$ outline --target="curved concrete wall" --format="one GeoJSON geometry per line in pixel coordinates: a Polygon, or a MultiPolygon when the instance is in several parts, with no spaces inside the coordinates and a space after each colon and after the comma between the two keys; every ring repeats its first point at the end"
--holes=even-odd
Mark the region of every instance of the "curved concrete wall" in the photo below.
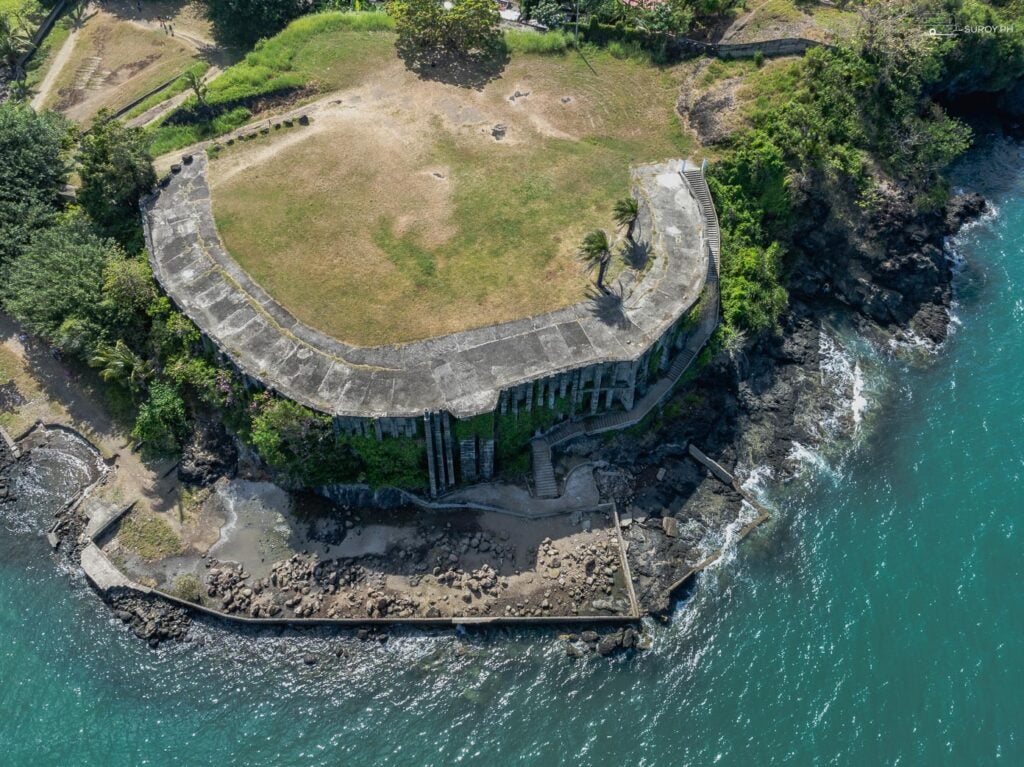
{"type": "Polygon", "coordinates": [[[154,274],[171,299],[244,374],[277,393],[335,417],[348,430],[417,434],[417,421],[426,413],[448,413],[460,419],[501,409],[538,406],[570,393],[579,400],[586,387],[591,411],[621,403],[627,409],[648,375],[667,365],[668,355],[661,352],[679,342],[680,321],[698,300],[710,270],[707,250],[702,245],[702,209],[681,174],[681,161],[642,166],[633,170],[633,188],[641,207],[634,237],[651,248],[651,263],[638,280],[623,286],[621,301],[587,302],[535,317],[396,346],[357,347],[327,336],[299,322],[248,276],[226,251],[216,231],[206,174],[208,159],[204,152],[188,161],[144,203],[144,225],[154,274]],[[651,371],[650,359],[654,353],[661,355],[651,371]],[[364,419],[378,419],[371,427],[364,419]]]}

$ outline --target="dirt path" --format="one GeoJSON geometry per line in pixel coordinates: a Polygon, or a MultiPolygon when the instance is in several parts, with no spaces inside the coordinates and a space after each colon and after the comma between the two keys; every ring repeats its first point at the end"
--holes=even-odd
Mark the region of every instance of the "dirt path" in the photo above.
{"type": "MultiPolygon", "coordinates": [[[[217,44],[211,39],[189,32],[190,33],[175,31],[172,37],[177,40],[180,41],[193,48],[196,52],[203,53],[217,48],[217,44]]],[[[126,18],[125,21],[141,29],[153,32],[164,32],[160,22],[146,19],[126,18]]]]}
{"type": "Polygon", "coordinates": [[[770,3],[772,0],[764,0],[755,7],[735,20],[722,35],[720,42],[729,42],[738,34],[744,30],[749,22],[754,19],[759,10],[770,3]]]}
{"type": "MultiPolygon", "coordinates": [[[[74,49],[77,38],[83,26],[74,26],[59,50],[31,102],[32,109],[41,110],[62,70],[67,63],[74,49]]],[[[85,17],[89,16],[94,11],[91,5],[86,8],[85,17]]]]}
{"type": "Polygon", "coordinates": [[[298,117],[302,115],[314,116],[332,107],[340,105],[344,94],[352,92],[353,89],[331,93],[318,100],[290,110],[255,120],[217,138],[202,141],[162,155],[154,159],[154,165],[158,174],[167,172],[171,164],[175,163],[183,155],[197,152],[206,149],[214,144],[222,144],[231,139],[235,139],[285,119],[298,117]]]}

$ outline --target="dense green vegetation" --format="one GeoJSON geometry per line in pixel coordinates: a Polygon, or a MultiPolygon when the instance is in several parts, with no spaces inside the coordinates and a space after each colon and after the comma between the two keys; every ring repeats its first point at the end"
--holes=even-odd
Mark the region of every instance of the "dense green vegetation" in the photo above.
{"type": "Polygon", "coordinates": [[[447,10],[436,0],[390,0],[387,5],[388,14],[394,19],[399,48],[419,51],[433,57],[447,54],[466,56],[476,52],[493,50],[501,40],[497,5],[491,0],[455,0],[447,10]]]}
{"type": "Polygon", "coordinates": [[[0,108],[0,155],[4,159],[0,176],[0,271],[26,245],[33,232],[46,227],[55,216],[59,207],[59,195],[69,171],[68,152],[70,145],[69,127],[61,117],[52,113],[37,114],[27,107],[10,105],[0,108]]]}
{"type": "MultiPolygon", "coordinates": [[[[970,128],[944,110],[937,96],[954,88],[961,93],[1002,88],[1024,72],[1022,29],[999,35],[966,34],[938,39],[925,35],[915,18],[924,19],[941,10],[939,3],[919,2],[913,8],[893,3],[872,4],[864,13],[865,24],[859,35],[835,48],[815,48],[795,63],[755,79],[758,98],[748,128],[734,137],[724,158],[712,166],[709,180],[721,218],[723,266],[722,303],[727,333],[754,333],[773,328],[786,304],[785,267],[794,212],[809,197],[854,200],[863,211],[878,205],[880,184],[896,183],[922,211],[944,204],[949,191],[942,171],[970,145],[970,128]]],[[[968,0],[958,5],[958,13],[1012,26],[1012,12],[968,0]]]]}
{"type": "MultiPolygon", "coordinates": [[[[221,133],[247,120],[260,101],[357,82],[379,59],[359,53],[392,46],[395,21],[382,13],[332,13],[298,18],[274,39],[259,43],[245,59],[188,102],[151,136],[102,120],[85,136],[57,116],[7,102],[0,110],[0,303],[27,327],[69,357],[93,368],[130,407],[134,436],[151,455],[179,453],[198,423],[217,419],[250,444],[283,479],[305,486],[352,481],[423,488],[426,453],[422,438],[375,438],[338,434],[330,418],[268,394],[251,395],[202,343],[197,328],[158,293],[142,248],[137,202],[154,182],[150,153],[221,133]],[[74,205],[61,194],[73,172],[81,182],[74,205]]],[[[936,208],[947,198],[944,170],[970,144],[970,130],[945,107],[960,98],[1006,92],[1024,77],[1024,1],[866,3],[861,32],[833,48],[816,48],[797,61],[752,70],[753,103],[745,130],[735,135],[708,175],[722,223],[724,336],[740,338],[774,330],[787,302],[787,267],[799,244],[790,241],[794,223],[810,197],[850,201],[851,217],[880,205],[882,184],[897,185],[921,211],[936,208]],[[907,19],[924,19],[942,10],[954,11],[961,25],[1005,28],[934,40],[907,19]]],[[[587,38],[631,56],[634,44],[650,56],[649,35],[693,28],[732,4],[676,0],[649,10],[608,3],[583,3],[587,38]]],[[[528,468],[528,439],[566,414],[570,404],[560,399],[554,408],[483,416],[454,424],[458,439],[495,436],[499,467],[514,472],[528,468]]],[[[292,1],[206,0],[220,33],[250,41],[279,29],[306,7],[292,1]]],[[[130,518],[121,534],[144,556],[180,545],[172,530],[130,518]]],[[[543,35],[509,32],[503,38],[508,50],[563,55],[573,38],[563,29],[543,35]]],[[[426,41],[463,52],[485,46],[491,22],[456,35],[445,22],[426,41]]],[[[525,6],[569,29],[573,12],[568,5],[542,0],[525,6]]],[[[492,9],[468,0],[460,7],[489,20],[492,9]]],[[[624,202],[615,219],[626,227],[630,216],[624,202]]],[[[597,269],[607,247],[590,248],[597,269]]],[[[430,16],[436,10],[408,0],[430,16]]]]}
{"type": "Polygon", "coordinates": [[[303,0],[202,0],[208,17],[213,24],[214,32],[218,40],[230,45],[249,47],[261,39],[272,35],[284,28],[290,21],[311,10],[311,5],[303,0]]]}
{"type": "MultiPolygon", "coordinates": [[[[11,170],[0,177],[0,221],[6,234],[0,267],[0,299],[4,308],[63,353],[95,369],[111,390],[130,405],[134,436],[150,456],[177,454],[199,421],[220,420],[246,439],[283,478],[302,486],[353,481],[418,488],[425,484],[425,447],[422,439],[335,436],[330,418],[266,394],[248,396],[235,375],[202,345],[198,329],[159,293],[141,245],[138,197],[152,185],[152,167],[142,134],[117,122],[103,122],[75,145],[74,129],[51,114],[38,115],[24,106],[0,105],[0,165],[11,170]],[[73,167],[82,181],[77,205],[64,206],[58,194],[73,167]]],[[[145,522],[131,523],[128,533],[141,551],[152,552],[168,543],[165,531],[145,522]]]]}
{"type": "Polygon", "coordinates": [[[710,24],[729,10],[745,5],[739,0],[667,0],[661,3],[640,3],[630,5],[614,0],[583,0],[578,3],[573,0],[523,0],[521,7],[524,16],[550,28],[571,27],[575,24],[577,14],[589,23],[628,28],[658,33],[672,33],[683,34],[710,24]]]}
{"type": "Polygon", "coordinates": [[[423,440],[405,437],[384,439],[336,434],[330,417],[312,411],[293,402],[261,394],[254,398],[250,406],[252,414],[250,441],[269,465],[296,484],[314,486],[340,482],[365,482],[375,487],[390,485],[422,490],[426,482],[426,448],[423,440]]]}

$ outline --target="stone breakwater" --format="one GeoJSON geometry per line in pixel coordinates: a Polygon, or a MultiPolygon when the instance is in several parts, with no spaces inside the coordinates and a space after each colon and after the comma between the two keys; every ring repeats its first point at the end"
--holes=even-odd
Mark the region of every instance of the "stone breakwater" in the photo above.
{"type": "Polygon", "coordinates": [[[624,595],[621,559],[614,531],[573,548],[545,538],[536,551],[537,571],[523,582],[517,573],[498,564],[514,557],[514,544],[480,531],[454,536],[442,529],[426,537],[425,546],[409,545],[378,556],[325,560],[298,554],[271,564],[269,575],[255,579],[243,564],[213,559],[205,560],[205,604],[227,614],[253,618],[298,619],[393,619],[463,617],[533,618],[629,615],[629,601],[624,595]],[[494,562],[472,566],[462,565],[460,553],[491,554],[494,562]],[[397,587],[392,573],[400,562],[413,572],[397,587]]]}

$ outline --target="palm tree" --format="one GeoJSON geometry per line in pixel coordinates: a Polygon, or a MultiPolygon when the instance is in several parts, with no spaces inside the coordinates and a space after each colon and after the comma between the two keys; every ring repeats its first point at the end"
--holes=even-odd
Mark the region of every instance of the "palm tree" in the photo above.
{"type": "Polygon", "coordinates": [[[133,391],[138,390],[149,377],[152,371],[150,366],[130,349],[122,340],[118,340],[114,346],[106,344],[99,346],[89,360],[90,366],[101,368],[99,375],[104,381],[124,383],[133,391]]]}
{"type": "Polygon", "coordinates": [[[185,81],[187,85],[192,91],[199,106],[203,107],[207,105],[207,86],[202,75],[198,75],[193,71],[187,71],[184,76],[185,81]]]}
{"type": "Polygon", "coordinates": [[[8,14],[0,14],[0,58],[6,66],[13,69],[22,55],[31,48],[31,36],[28,31],[28,26],[20,15],[13,13],[8,14]]]}
{"type": "Polygon", "coordinates": [[[607,233],[601,229],[595,229],[585,235],[578,251],[578,256],[589,274],[595,267],[598,271],[596,283],[598,289],[605,293],[604,280],[607,268],[611,259],[611,250],[607,233]]]}
{"type": "Polygon", "coordinates": [[[633,230],[639,211],[638,202],[636,198],[631,196],[617,200],[614,205],[613,210],[613,216],[616,223],[619,227],[626,227],[626,238],[631,244],[633,241],[633,230]]]}

